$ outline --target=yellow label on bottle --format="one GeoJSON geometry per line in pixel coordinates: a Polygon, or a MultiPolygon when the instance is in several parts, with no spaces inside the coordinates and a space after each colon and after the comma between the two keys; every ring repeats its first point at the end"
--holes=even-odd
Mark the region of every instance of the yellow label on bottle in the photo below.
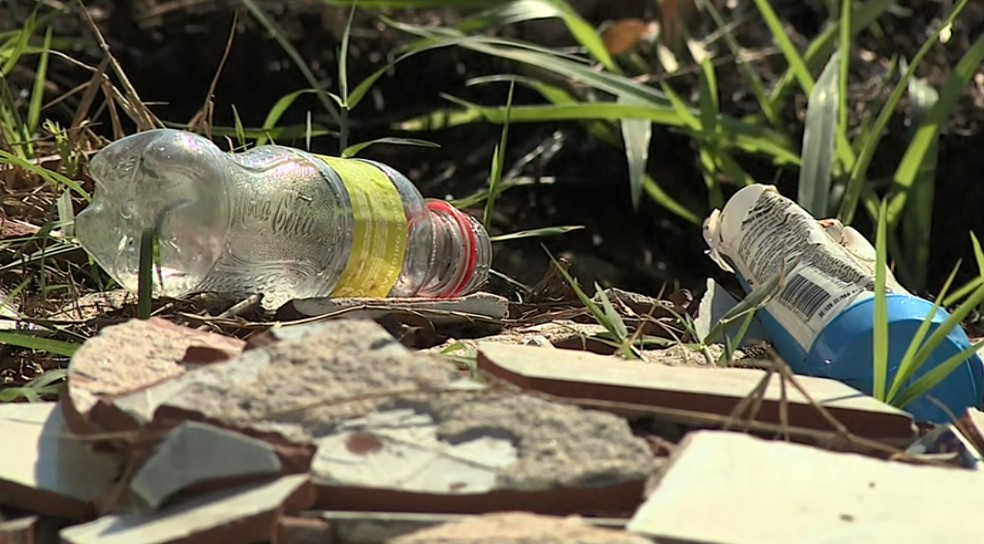
{"type": "Polygon", "coordinates": [[[359,160],[320,156],[339,176],[349,195],[354,218],[354,231],[351,251],[348,262],[332,293],[336,297],[386,297],[392,289],[401,273],[405,257],[408,237],[408,222],[401,197],[395,186],[385,173],[373,165],[359,160]]]}

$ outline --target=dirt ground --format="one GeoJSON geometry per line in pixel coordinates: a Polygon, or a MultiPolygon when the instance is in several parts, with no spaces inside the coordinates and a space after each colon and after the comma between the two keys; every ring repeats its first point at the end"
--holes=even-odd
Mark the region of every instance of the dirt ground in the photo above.
{"type": "MultiPolygon", "coordinates": [[[[493,234],[556,225],[583,224],[587,228],[563,236],[496,244],[495,269],[528,285],[536,282],[550,266],[544,247],[573,261],[573,273],[587,286],[596,281],[646,293],[656,293],[666,282],[697,288],[709,274],[726,280],[705,256],[699,231],[644,198],[640,210],[631,209],[623,152],[599,141],[576,123],[513,125],[506,164],[510,174],[540,181],[505,192],[496,207],[493,234]]],[[[232,127],[234,105],[245,126],[259,126],[276,99],[309,85],[274,38],[236,1],[212,2],[151,0],[115,2],[93,0],[88,7],[134,87],[163,121],[186,123],[201,108],[230,34],[235,12],[239,12],[229,56],[214,90],[214,124],[232,127]]],[[[352,117],[353,141],[400,134],[389,125],[448,105],[442,93],[493,106],[505,102],[505,86],[466,86],[471,77],[505,72],[515,68],[482,55],[455,49],[443,49],[412,58],[385,75],[352,117]]],[[[966,233],[984,229],[979,203],[984,201],[984,187],[972,180],[982,168],[984,101],[984,75],[975,79],[941,141],[930,286],[939,287],[957,257],[972,259],[966,233]]],[[[440,150],[385,145],[369,149],[364,156],[389,163],[414,179],[426,197],[465,196],[485,185],[492,153],[500,132],[498,125],[472,124],[457,128],[411,135],[440,143],[440,150]]],[[[892,54],[910,58],[946,8],[938,1],[903,2],[896,14],[884,17],[877,36],[866,33],[856,44],[851,91],[859,107],[852,117],[860,120],[892,54]]],[[[348,10],[309,0],[258,2],[282,27],[321,83],[335,89],[337,51],[348,10]]],[[[690,205],[705,199],[696,151],[687,137],[657,128],[651,143],[650,173],[670,193],[690,205]]],[[[349,51],[349,81],[358,81],[385,63],[388,55],[408,37],[382,24],[376,11],[357,15],[349,51]]],[[[973,6],[955,29],[952,41],[929,54],[921,75],[938,86],[970,40],[984,28],[984,8],[973,6]]],[[[806,44],[826,19],[822,2],[778,1],[774,3],[796,42],[806,44]]],[[[648,20],[659,15],[652,2],[629,0],[602,2],[584,0],[574,3],[593,25],[629,16],[648,20]]],[[[71,14],[58,20],[56,35],[71,37],[66,52],[85,63],[96,64],[100,58],[89,31],[71,14]]],[[[880,183],[886,183],[908,141],[901,115],[894,123],[870,171],[880,183]]],[[[722,65],[719,74],[722,110],[740,116],[754,106],[734,66],[722,65]]],[[[563,45],[568,39],[558,22],[542,21],[518,24],[506,32],[549,45],[563,45]]],[[[85,74],[67,62],[53,62],[48,94],[54,98],[85,81],[85,74]]],[[[403,10],[383,13],[401,20],[447,24],[460,19],[465,10],[403,10]]],[[[743,166],[761,181],[776,183],[787,190],[795,186],[796,174],[743,158],[743,166]]],[[[745,47],[767,49],[772,43],[763,26],[745,20],[735,30],[745,47]]],[[[303,124],[308,110],[317,121],[328,121],[313,98],[301,97],[282,122],[303,124]]],[[[806,97],[798,96],[784,113],[797,139],[806,97]]],[[[786,62],[776,53],[764,56],[758,68],[767,80],[780,72],[786,62]]],[[[69,123],[77,95],[45,111],[61,122],[69,123]]],[[[685,72],[668,76],[685,97],[696,79],[685,72]]],[[[313,142],[314,151],[334,152],[335,141],[324,137],[313,142]]],[[[25,18],[28,6],[15,3],[7,25],[25,18]]],[[[96,130],[111,135],[105,114],[96,130]]],[[[517,104],[536,99],[519,90],[517,104]]],[[[497,281],[492,290],[509,291],[508,284],[497,281]]],[[[708,19],[695,28],[700,33],[712,24],[708,19]]]]}

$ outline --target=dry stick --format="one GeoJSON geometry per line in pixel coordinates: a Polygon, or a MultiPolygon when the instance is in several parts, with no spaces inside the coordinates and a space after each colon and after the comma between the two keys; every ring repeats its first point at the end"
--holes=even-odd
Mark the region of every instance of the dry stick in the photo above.
{"type": "MultiPolygon", "coordinates": [[[[789,426],[789,416],[788,412],[789,404],[787,396],[786,380],[784,374],[780,373],[780,394],[779,417],[784,439],[788,442],[790,441],[789,426]]],[[[774,365],[785,365],[785,362],[774,353],[773,362],[774,365]]]]}
{"type": "Polygon", "coordinates": [[[204,103],[201,109],[192,119],[189,123],[189,129],[198,133],[198,123],[202,124],[206,136],[211,140],[212,136],[214,105],[214,96],[217,83],[225,65],[233,44],[236,32],[240,10],[234,10],[232,25],[231,26],[225,49],[213,77],[206,95],[204,103]]]}
{"type": "MultiPolygon", "coordinates": [[[[252,294],[229,308],[215,317],[221,319],[230,319],[236,317],[246,310],[256,305],[259,301],[261,296],[257,294],[252,294]]],[[[218,327],[212,327],[209,322],[206,322],[196,328],[196,330],[203,331],[218,327]]]]}
{"type": "Polygon", "coordinates": [[[731,426],[741,422],[739,420],[745,412],[748,414],[744,421],[746,425],[744,430],[749,431],[749,426],[756,418],[764,401],[765,394],[773,373],[771,367],[767,369],[765,374],[748,395],[741,399],[732,411],[726,424],[723,430],[730,430],[731,426]]]}
{"type": "Polygon", "coordinates": [[[120,80],[126,94],[130,108],[124,108],[126,112],[137,125],[138,130],[152,129],[156,126],[163,127],[163,123],[147,108],[130,82],[118,62],[112,54],[109,46],[82,0],[77,0],[86,19],[97,40],[100,48],[108,58],[114,73],[120,80]]]}
{"type": "MultiPolygon", "coordinates": [[[[104,80],[101,86],[106,98],[105,103],[107,106],[110,116],[114,134],[114,139],[122,138],[124,134],[118,113],[116,110],[116,103],[113,98],[112,85],[104,80]]],[[[123,107],[125,111],[127,108],[123,107]]]]}
{"type": "Polygon", "coordinates": [[[87,117],[97,94],[102,87],[102,82],[105,76],[105,72],[109,63],[108,59],[104,58],[94,72],[87,85],[88,85],[81,99],[68,131],[70,146],[74,149],[81,134],[80,128],[87,117]]]}

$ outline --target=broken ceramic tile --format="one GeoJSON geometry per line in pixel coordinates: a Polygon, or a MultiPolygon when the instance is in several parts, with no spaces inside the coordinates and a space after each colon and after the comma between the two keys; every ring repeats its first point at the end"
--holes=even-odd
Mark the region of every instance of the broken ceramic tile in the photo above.
{"type": "Polygon", "coordinates": [[[266,542],[272,538],[277,520],[282,514],[296,512],[308,507],[312,498],[307,475],[291,475],[273,481],[249,485],[212,493],[169,506],[156,513],[148,513],[104,516],[92,522],[67,528],[60,533],[63,544],[185,544],[229,542],[241,543],[266,542]]]}
{"type": "Polygon", "coordinates": [[[300,299],[292,301],[293,308],[302,315],[310,316],[337,315],[355,319],[377,319],[388,315],[410,313],[423,316],[436,323],[467,321],[470,316],[475,317],[496,320],[504,318],[508,312],[508,302],[504,297],[482,292],[451,299],[401,298],[320,298],[300,299]]]}
{"type": "Polygon", "coordinates": [[[140,468],[130,483],[130,489],[146,505],[155,510],[176,493],[192,486],[200,486],[222,482],[228,485],[232,481],[279,474],[283,468],[273,446],[263,441],[202,423],[187,421],[172,429],[157,447],[154,453],[140,468]]]}
{"type": "Polygon", "coordinates": [[[504,512],[471,517],[424,529],[392,539],[389,544],[481,544],[492,542],[499,544],[567,544],[572,543],[595,544],[646,544],[650,542],[648,538],[611,529],[594,527],[581,518],[574,516],[564,518],[530,514],[523,512],[504,512]]]}
{"type": "Polygon", "coordinates": [[[763,440],[743,434],[713,431],[701,431],[689,434],[675,452],[658,486],[628,524],[628,530],[662,541],[709,544],[793,544],[811,542],[864,542],[868,544],[887,544],[933,542],[976,542],[984,531],[984,521],[979,515],[979,506],[984,499],[984,473],[887,461],[846,453],[834,453],[807,446],[763,440]],[[729,505],[715,511],[714,522],[709,524],[706,511],[709,504],[729,505]]]}
{"type": "Polygon", "coordinates": [[[72,357],[68,372],[68,401],[66,405],[69,425],[75,432],[117,430],[121,429],[92,428],[92,411],[101,399],[109,399],[128,394],[175,377],[201,364],[238,355],[246,344],[241,340],[207,332],[193,330],[173,324],[160,318],[145,320],[134,319],[121,324],[106,327],[96,336],[85,342],[72,357]]]}
{"type": "Polygon", "coordinates": [[[61,413],[54,403],[34,403],[30,404],[0,404],[0,435],[5,443],[0,464],[0,505],[12,506],[28,511],[75,520],[85,519],[93,511],[92,504],[114,481],[120,473],[122,462],[118,456],[110,453],[92,451],[84,441],[74,436],[66,429],[61,413]]]}
{"type": "Polygon", "coordinates": [[[416,512],[480,512],[509,506],[547,513],[623,512],[638,501],[644,482],[657,466],[644,441],[633,436],[626,421],[616,416],[513,393],[486,391],[461,391],[386,402],[365,417],[350,419],[317,440],[318,451],[312,464],[312,477],[319,489],[318,507],[336,509],[376,509],[416,512]]]}
{"type": "MultiPolygon", "coordinates": [[[[592,400],[729,416],[738,404],[758,387],[765,375],[763,371],[754,369],[673,367],[632,361],[569,350],[546,350],[532,347],[483,342],[479,344],[478,357],[479,368],[521,387],[561,397],[592,400]]],[[[868,397],[840,382],[820,378],[798,377],[797,381],[821,404],[853,433],[872,438],[904,440],[907,445],[915,435],[913,422],[907,413],[868,397]]],[[[795,388],[787,387],[789,426],[830,431],[831,424],[795,388]]],[[[765,392],[764,401],[756,420],[778,424],[781,392],[778,376],[773,376],[765,392]]]]}

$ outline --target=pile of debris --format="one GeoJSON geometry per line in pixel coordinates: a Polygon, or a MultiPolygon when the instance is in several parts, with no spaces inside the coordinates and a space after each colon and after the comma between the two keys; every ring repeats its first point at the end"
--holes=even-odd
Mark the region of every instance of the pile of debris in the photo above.
{"type": "Polygon", "coordinates": [[[984,450],[984,414],[971,409],[959,423],[922,432],[907,413],[876,401],[837,381],[788,375],[773,368],[728,368],[625,359],[554,346],[543,334],[494,336],[475,343],[473,366],[461,366],[440,355],[408,349],[375,320],[382,316],[363,310],[334,319],[273,328],[246,341],[184,327],[156,318],[108,326],[75,353],[60,402],[0,405],[0,434],[5,442],[0,455],[0,542],[126,543],[521,543],[641,543],[657,541],[735,543],[806,542],[836,534],[838,541],[909,542],[931,538],[949,542],[973,541],[984,531],[984,522],[973,521],[984,491],[980,452],[984,450]]]}

